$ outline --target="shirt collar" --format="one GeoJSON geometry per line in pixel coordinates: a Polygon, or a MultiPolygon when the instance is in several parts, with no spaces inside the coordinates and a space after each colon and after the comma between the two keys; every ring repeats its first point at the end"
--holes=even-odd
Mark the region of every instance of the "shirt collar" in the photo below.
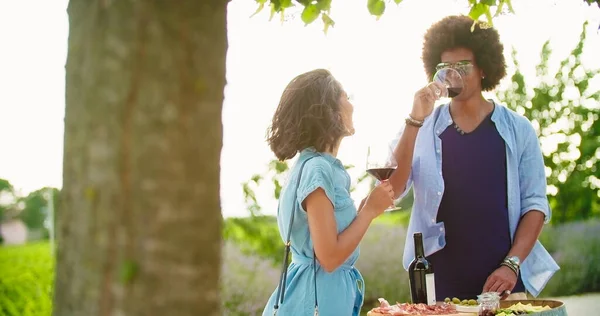
{"type": "MultiPolygon", "coordinates": [[[[507,122],[506,121],[505,109],[499,104],[492,99],[488,100],[494,104],[494,109],[492,113],[491,119],[494,123],[500,135],[511,150],[514,150],[513,145],[511,141],[509,141],[509,135],[510,135],[507,122]]],[[[449,111],[449,103],[446,103],[440,106],[437,119],[434,125],[434,133],[439,137],[444,130],[453,123],[453,121],[449,111]]]]}
{"type": "Polygon", "coordinates": [[[303,160],[309,158],[309,157],[320,156],[324,158],[329,162],[333,164],[335,164],[343,168],[343,165],[339,159],[328,153],[324,152],[318,152],[314,147],[310,147],[301,151],[300,154],[299,160],[303,160]]]}

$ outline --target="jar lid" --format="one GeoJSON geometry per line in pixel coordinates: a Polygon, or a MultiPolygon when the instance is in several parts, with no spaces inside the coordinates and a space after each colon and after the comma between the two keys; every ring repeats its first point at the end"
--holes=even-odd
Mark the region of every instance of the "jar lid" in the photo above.
{"type": "Polygon", "coordinates": [[[499,300],[500,298],[500,296],[498,292],[486,292],[479,295],[478,296],[478,300],[481,301],[499,300]]]}

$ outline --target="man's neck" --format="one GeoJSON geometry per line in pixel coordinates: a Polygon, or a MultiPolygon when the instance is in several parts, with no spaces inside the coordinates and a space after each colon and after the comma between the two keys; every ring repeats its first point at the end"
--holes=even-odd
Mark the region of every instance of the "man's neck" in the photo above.
{"type": "Polygon", "coordinates": [[[453,100],[450,105],[450,109],[451,113],[454,118],[462,118],[468,120],[473,120],[477,121],[488,115],[493,109],[493,105],[480,95],[477,96],[466,100],[453,100]]]}

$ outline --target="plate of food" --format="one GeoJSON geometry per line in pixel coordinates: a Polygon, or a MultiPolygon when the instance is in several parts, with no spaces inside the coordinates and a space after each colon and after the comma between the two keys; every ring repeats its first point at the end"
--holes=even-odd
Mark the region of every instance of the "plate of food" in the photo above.
{"type": "Polygon", "coordinates": [[[442,316],[472,316],[472,313],[464,313],[457,310],[455,305],[442,302],[435,305],[404,303],[391,304],[383,298],[378,298],[380,306],[371,309],[367,314],[367,316],[427,316],[431,315],[442,316]]]}
{"type": "Polygon", "coordinates": [[[508,316],[531,315],[567,315],[565,307],[562,302],[550,300],[506,300],[500,302],[500,308],[493,311],[492,316],[508,316]]]}

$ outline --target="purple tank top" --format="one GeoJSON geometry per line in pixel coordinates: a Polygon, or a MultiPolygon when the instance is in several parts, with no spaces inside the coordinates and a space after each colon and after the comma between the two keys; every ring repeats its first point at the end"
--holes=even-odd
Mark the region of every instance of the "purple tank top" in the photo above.
{"type": "MultiPolygon", "coordinates": [[[[436,221],[445,223],[446,237],[446,247],[428,257],[434,266],[436,282],[436,296],[440,301],[445,298],[474,299],[481,293],[488,276],[499,266],[511,248],[507,204],[506,155],[504,141],[499,134],[492,120],[490,114],[473,132],[463,134],[453,123],[440,136],[442,143],[442,170],[445,188],[436,221]]],[[[524,292],[524,286],[520,278],[512,292],[524,292]]]]}

